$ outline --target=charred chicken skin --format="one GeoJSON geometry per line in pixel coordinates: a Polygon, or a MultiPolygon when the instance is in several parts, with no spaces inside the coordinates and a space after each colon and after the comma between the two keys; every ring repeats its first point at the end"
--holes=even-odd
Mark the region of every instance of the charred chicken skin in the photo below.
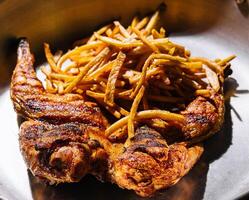
{"type": "Polygon", "coordinates": [[[19,45],[18,52],[17,64],[15,69],[13,73],[11,85],[11,96],[16,112],[20,114],[26,118],[35,119],[41,121],[45,121],[54,124],[61,124],[67,122],[78,122],[100,127],[103,131],[107,125],[107,121],[106,120],[101,113],[100,110],[96,104],[92,102],[88,102],[83,100],[82,96],[75,94],[66,94],[62,95],[52,94],[47,93],[44,89],[41,82],[37,79],[36,74],[33,67],[34,62],[34,58],[30,51],[29,45],[26,40],[21,40],[19,45]]]}
{"type": "Polygon", "coordinates": [[[93,168],[99,166],[98,162],[107,161],[107,155],[105,151],[98,141],[93,138],[97,138],[102,137],[107,124],[107,120],[103,116],[95,103],[84,101],[80,95],[72,94],[58,95],[46,93],[41,83],[37,78],[33,67],[34,59],[30,51],[28,42],[22,39],[18,48],[18,55],[17,64],[13,74],[11,86],[11,96],[16,112],[28,120],[21,125],[19,137],[20,145],[22,153],[29,168],[33,174],[52,183],[71,182],[79,181],[86,173],[91,172],[95,174],[101,178],[103,172],[93,168]]]}
{"type": "Polygon", "coordinates": [[[224,119],[224,114],[225,110],[224,103],[224,99],[222,95],[217,93],[213,93],[210,98],[205,98],[200,96],[193,100],[181,114],[185,115],[186,122],[182,128],[182,131],[186,139],[197,139],[202,140],[219,131],[223,123],[224,119]]]}
{"type": "Polygon", "coordinates": [[[28,42],[25,40],[21,40],[18,50],[18,55],[17,64],[12,77],[11,88],[11,96],[16,112],[28,120],[21,125],[19,136],[20,147],[23,155],[28,167],[34,175],[51,183],[75,182],[80,180],[86,173],[90,173],[101,179],[107,180],[117,184],[123,188],[133,190],[141,196],[150,196],[156,191],[160,189],[166,188],[174,184],[190,170],[197,161],[203,152],[203,148],[199,145],[186,146],[185,140],[206,137],[218,131],[223,121],[224,109],[224,101],[222,95],[214,94],[210,98],[198,97],[189,104],[185,110],[180,113],[186,117],[186,123],[180,129],[183,135],[182,141],[175,143],[167,143],[166,139],[156,131],[146,126],[138,126],[135,134],[128,145],[118,144],[114,141],[110,142],[105,135],[104,132],[108,126],[108,122],[101,112],[98,106],[94,102],[85,101],[81,95],[73,94],[50,94],[46,92],[41,83],[37,78],[33,67],[34,59],[30,51],[28,42]]]}
{"type": "Polygon", "coordinates": [[[30,120],[23,123],[20,128],[20,135],[19,139],[20,143],[20,148],[24,156],[25,160],[33,174],[42,179],[48,180],[52,183],[69,182],[74,182],[78,181],[87,173],[92,172],[101,176],[105,172],[99,170],[98,165],[106,166],[107,156],[106,152],[97,140],[93,139],[92,138],[94,134],[99,134],[99,129],[94,127],[78,123],[69,123],[58,125],[54,125],[37,121],[30,120]]]}
{"type": "Polygon", "coordinates": [[[173,144],[168,146],[164,138],[156,131],[146,126],[144,126],[137,129],[136,133],[128,147],[121,153],[110,160],[110,168],[109,172],[113,182],[117,183],[120,187],[133,190],[140,196],[151,196],[156,191],[173,185],[191,169],[203,152],[203,148],[198,145],[188,148],[183,144],[173,144]]]}

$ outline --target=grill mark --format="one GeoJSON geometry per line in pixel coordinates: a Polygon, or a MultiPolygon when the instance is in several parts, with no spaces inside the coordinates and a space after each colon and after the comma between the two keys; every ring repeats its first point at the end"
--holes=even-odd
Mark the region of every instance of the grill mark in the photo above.
{"type": "Polygon", "coordinates": [[[79,105],[73,103],[75,102],[66,103],[48,102],[40,101],[36,101],[32,99],[28,99],[30,100],[24,101],[24,107],[28,107],[30,113],[34,114],[40,121],[46,121],[53,124],[62,124],[68,122],[78,122],[101,128],[104,128],[103,120],[100,112],[98,108],[96,107],[91,107],[87,106],[82,103],[79,105]]]}
{"type": "Polygon", "coordinates": [[[189,113],[191,114],[187,114],[187,119],[188,123],[198,123],[203,124],[210,123],[210,121],[206,116],[199,114],[195,114],[189,113]]]}
{"type": "Polygon", "coordinates": [[[94,114],[98,111],[97,110],[87,106],[83,104],[77,105],[77,102],[69,102],[65,103],[61,102],[56,102],[48,101],[50,102],[36,100],[34,99],[27,99],[25,102],[26,107],[27,107],[31,110],[37,111],[36,110],[47,112],[49,111],[68,112],[74,112],[72,113],[79,112],[86,113],[85,115],[89,114],[90,115],[94,114]]]}
{"type": "Polygon", "coordinates": [[[133,145],[126,150],[129,151],[147,151],[146,149],[150,148],[151,147],[156,147],[163,148],[167,146],[163,144],[158,142],[149,142],[145,144],[137,144],[133,145]]]}
{"type": "Polygon", "coordinates": [[[21,137],[25,137],[24,138],[29,140],[33,139],[46,138],[60,137],[67,136],[73,137],[80,136],[84,135],[86,131],[86,127],[83,125],[78,123],[72,124],[74,123],[58,125],[57,126],[48,124],[46,126],[41,123],[37,124],[39,125],[34,125],[26,127],[24,127],[21,129],[22,133],[26,133],[25,134],[21,134],[21,137]]]}
{"type": "Polygon", "coordinates": [[[153,134],[146,132],[140,132],[136,134],[131,140],[131,141],[136,142],[140,141],[144,139],[159,139],[163,138],[161,136],[157,134],[153,134]]]}

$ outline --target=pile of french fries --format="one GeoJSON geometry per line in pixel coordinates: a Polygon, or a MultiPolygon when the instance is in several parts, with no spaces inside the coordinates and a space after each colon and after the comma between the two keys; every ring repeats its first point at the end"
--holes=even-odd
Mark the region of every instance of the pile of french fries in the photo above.
{"type": "Polygon", "coordinates": [[[45,54],[50,67],[42,67],[42,71],[46,76],[46,90],[51,93],[57,93],[61,94],[70,93],[77,93],[83,96],[94,100],[112,114],[118,120],[105,131],[108,136],[121,128],[125,128],[128,138],[134,137],[134,127],[139,120],[150,119],[155,126],[163,127],[172,121],[184,122],[184,117],[178,111],[182,109],[196,96],[200,95],[205,96],[209,96],[211,91],[217,92],[221,92],[221,85],[224,80],[224,70],[229,66],[229,62],[236,56],[231,56],[223,60],[217,59],[214,61],[203,58],[190,56],[190,52],[180,45],[172,42],[167,38],[165,29],[161,27],[159,30],[156,28],[159,17],[159,12],[156,12],[151,18],[147,17],[140,20],[136,16],[130,25],[126,29],[118,20],[112,23],[103,27],[97,31],[89,38],[85,38],[77,42],[77,46],[73,49],[64,54],[60,52],[55,55],[52,54],[48,44],[44,43],[45,54]]]}

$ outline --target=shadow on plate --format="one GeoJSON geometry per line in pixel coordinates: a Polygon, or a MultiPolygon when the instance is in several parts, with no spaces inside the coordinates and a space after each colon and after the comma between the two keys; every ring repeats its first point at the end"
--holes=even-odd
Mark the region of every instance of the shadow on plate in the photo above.
{"type": "Polygon", "coordinates": [[[243,16],[247,18],[249,15],[249,5],[248,0],[246,0],[242,1],[242,2],[237,4],[240,11],[243,16]]]}

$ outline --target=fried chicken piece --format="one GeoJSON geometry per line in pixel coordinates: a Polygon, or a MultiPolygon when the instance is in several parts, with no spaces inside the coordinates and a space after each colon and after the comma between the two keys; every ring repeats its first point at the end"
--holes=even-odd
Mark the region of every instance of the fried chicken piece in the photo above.
{"type": "Polygon", "coordinates": [[[36,121],[30,120],[23,123],[20,128],[19,140],[20,144],[20,148],[28,167],[34,175],[42,179],[48,180],[51,184],[65,182],[78,182],[86,173],[90,173],[92,172],[100,177],[106,173],[107,159],[108,155],[101,144],[97,140],[93,139],[93,135],[100,135],[98,128],[80,123],[69,123],[58,125],[54,125],[36,121]],[[103,168],[96,168],[101,165],[103,168]]]}
{"type": "Polygon", "coordinates": [[[105,129],[107,125],[107,120],[103,116],[99,108],[96,104],[92,102],[84,101],[83,97],[79,95],[75,94],[66,94],[62,95],[56,94],[50,94],[45,91],[43,87],[41,82],[37,79],[36,74],[33,67],[34,62],[34,58],[30,51],[28,42],[23,39],[20,43],[18,49],[18,53],[17,64],[15,69],[13,73],[11,84],[11,98],[13,102],[16,112],[20,114],[26,118],[35,119],[55,124],[61,124],[67,122],[79,122],[99,127],[105,129]]]}
{"type": "Polygon", "coordinates": [[[205,98],[200,96],[198,97],[189,104],[185,110],[181,112],[185,117],[186,118],[186,122],[182,129],[183,135],[184,133],[185,138],[189,139],[198,138],[202,140],[206,138],[219,131],[223,123],[224,119],[225,106],[224,105],[224,98],[221,94],[215,93],[213,93],[210,98],[205,98]]]}
{"type": "Polygon", "coordinates": [[[124,152],[120,153],[112,158],[109,162],[110,169],[109,171],[112,182],[117,183],[120,187],[133,190],[139,195],[144,197],[151,196],[156,191],[173,185],[176,183],[190,170],[200,157],[203,151],[202,147],[198,145],[188,148],[183,144],[173,144],[169,146],[162,136],[156,131],[145,126],[137,128],[134,138],[132,138],[130,145],[126,148],[124,152]]]}

